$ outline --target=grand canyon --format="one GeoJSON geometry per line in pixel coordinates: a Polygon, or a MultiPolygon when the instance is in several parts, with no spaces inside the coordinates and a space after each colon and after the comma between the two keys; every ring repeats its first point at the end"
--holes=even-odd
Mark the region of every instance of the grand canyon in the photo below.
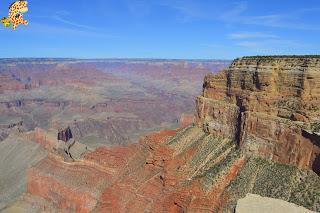
{"type": "Polygon", "coordinates": [[[245,213],[247,207],[261,201],[260,207],[269,202],[276,208],[292,208],[298,212],[320,212],[320,55],[300,56],[257,56],[237,58],[233,61],[217,60],[99,59],[94,60],[62,59],[0,59],[0,212],[230,212],[245,213]]]}

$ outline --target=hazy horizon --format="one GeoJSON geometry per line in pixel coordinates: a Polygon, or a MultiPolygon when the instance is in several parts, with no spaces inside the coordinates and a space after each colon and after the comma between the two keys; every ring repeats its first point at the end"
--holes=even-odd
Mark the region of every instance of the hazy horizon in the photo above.
{"type": "Polygon", "coordinates": [[[229,58],[210,58],[206,59],[202,58],[124,58],[126,57],[120,58],[86,58],[58,57],[9,57],[11,58],[0,57],[0,60],[32,60],[32,59],[36,60],[40,59],[49,60],[132,60],[141,61],[145,60],[166,61],[164,60],[173,61],[223,61],[231,61],[238,58],[251,57],[299,57],[303,57],[307,56],[312,57],[317,56],[315,57],[320,57],[320,55],[315,54],[301,55],[303,54],[299,55],[291,54],[293,55],[246,55],[235,58],[227,59],[229,58]]]}

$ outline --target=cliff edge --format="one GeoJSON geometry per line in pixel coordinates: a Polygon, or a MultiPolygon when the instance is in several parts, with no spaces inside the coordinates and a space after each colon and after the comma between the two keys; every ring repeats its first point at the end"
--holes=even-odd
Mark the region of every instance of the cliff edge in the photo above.
{"type": "Polygon", "coordinates": [[[274,57],[245,57],[234,60],[230,67],[215,75],[210,74],[205,77],[202,96],[197,98],[197,123],[206,132],[232,139],[240,146],[243,153],[248,156],[254,155],[259,156],[282,163],[295,165],[301,168],[309,168],[320,174],[320,129],[320,57],[312,56],[278,56],[274,57]]]}

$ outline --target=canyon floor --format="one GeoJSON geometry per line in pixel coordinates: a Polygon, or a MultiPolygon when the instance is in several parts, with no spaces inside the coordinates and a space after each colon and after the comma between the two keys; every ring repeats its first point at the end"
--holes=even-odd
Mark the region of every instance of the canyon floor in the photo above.
{"type": "MultiPolygon", "coordinates": [[[[0,212],[241,212],[256,208],[259,202],[268,203],[280,211],[291,212],[295,210],[320,212],[320,206],[320,96],[320,56],[274,56],[270,57],[242,57],[231,62],[225,61],[137,60],[106,60],[40,59],[3,59],[0,68],[1,77],[0,98],[1,125],[0,158],[0,212]]],[[[267,203],[262,209],[268,209],[267,203]]]]}

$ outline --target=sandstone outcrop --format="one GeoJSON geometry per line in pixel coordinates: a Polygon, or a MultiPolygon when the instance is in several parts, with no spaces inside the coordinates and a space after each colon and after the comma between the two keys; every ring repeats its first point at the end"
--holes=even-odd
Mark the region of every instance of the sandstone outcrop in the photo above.
{"type": "Polygon", "coordinates": [[[59,131],[53,129],[47,130],[42,129],[37,127],[34,131],[25,132],[20,134],[20,137],[33,141],[39,144],[50,153],[54,155],[59,155],[64,157],[66,161],[80,160],[85,154],[91,150],[91,148],[70,137],[72,134],[71,128],[67,127],[68,128],[63,128],[59,131]]]}
{"type": "Polygon", "coordinates": [[[277,199],[263,197],[256,195],[252,194],[248,194],[245,198],[239,200],[237,206],[235,213],[257,213],[255,212],[264,213],[283,213],[287,212],[294,213],[316,213],[314,212],[309,210],[291,203],[277,199]]]}
{"type": "Polygon", "coordinates": [[[311,130],[312,124],[319,122],[320,116],[320,57],[310,57],[245,57],[235,60],[229,68],[216,75],[210,74],[205,78],[203,88],[203,95],[197,98],[197,122],[206,132],[227,137],[235,141],[247,155],[263,156],[269,159],[288,164],[296,165],[302,168],[310,168],[319,174],[320,136],[311,130]]]}
{"type": "Polygon", "coordinates": [[[67,129],[60,129],[58,133],[57,139],[60,140],[65,141],[63,142],[67,142],[74,137],[73,136],[71,129],[70,128],[70,127],[65,128],[67,129]]]}

